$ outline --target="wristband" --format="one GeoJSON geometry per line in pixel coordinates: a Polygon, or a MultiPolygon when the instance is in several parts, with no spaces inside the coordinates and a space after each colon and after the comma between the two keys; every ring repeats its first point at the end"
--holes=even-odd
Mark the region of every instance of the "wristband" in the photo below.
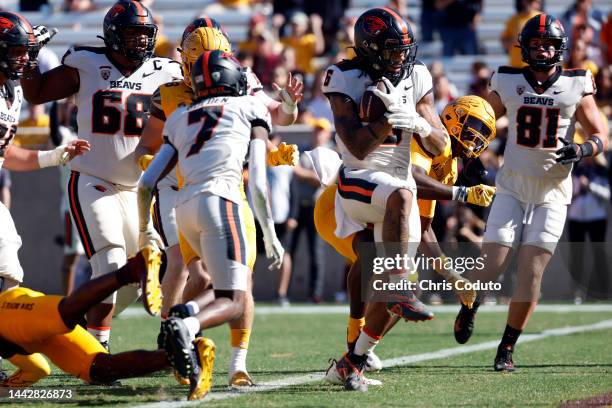
{"type": "Polygon", "coordinates": [[[453,186],[452,189],[452,198],[454,201],[465,202],[467,198],[468,193],[467,192],[467,187],[463,186],[453,186]]]}

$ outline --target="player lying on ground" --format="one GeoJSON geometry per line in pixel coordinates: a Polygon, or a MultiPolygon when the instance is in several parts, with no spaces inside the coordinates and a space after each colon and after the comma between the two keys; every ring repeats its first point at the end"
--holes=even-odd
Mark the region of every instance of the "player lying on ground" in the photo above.
{"type": "MultiPolygon", "coordinates": [[[[492,75],[488,99],[498,118],[506,114],[514,126],[510,126],[503,164],[496,177],[497,194],[487,221],[481,256],[484,260],[484,268],[471,271],[467,276],[474,282],[487,282],[496,280],[506,269],[511,258],[510,249],[518,248],[517,283],[510,303],[507,322],[494,362],[494,371],[514,371],[513,356],[514,347],[536,306],[539,298],[542,275],[554,252],[564,228],[567,209],[572,197],[571,165],[584,157],[595,156],[604,152],[608,144],[608,132],[598,110],[594,97],[596,91],[591,72],[587,70],[563,70],[561,64],[568,40],[561,23],[550,15],[540,14],[527,21],[519,37],[522,59],[529,65],[524,68],[499,67],[492,75]],[[589,137],[583,144],[572,143],[576,119],[589,137]]],[[[460,343],[467,343],[473,331],[475,315],[484,293],[480,293],[472,309],[463,304],[454,325],[455,339],[460,343]]]]}
{"type": "MultiPolygon", "coordinates": [[[[134,350],[111,355],[97,340],[78,324],[87,310],[124,285],[140,282],[144,286],[147,280],[157,279],[147,275],[143,257],[140,253],[120,269],[85,283],[68,296],[45,295],[27,288],[14,288],[0,294],[0,354],[18,368],[7,380],[0,383],[4,387],[28,387],[50,374],[51,370],[43,355],[65,372],[88,382],[108,384],[122,378],[142,376],[171,367],[170,361],[180,362],[175,368],[184,374],[202,372],[199,361],[206,362],[206,358],[196,357],[191,350],[180,350],[176,349],[148,351],[134,350]]],[[[197,343],[205,340],[198,338],[197,343]]]]}
{"type": "MultiPolygon", "coordinates": [[[[164,241],[168,263],[162,283],[164,302],[161,313],[162,318],[167,318],[169,310],[173,305],[191,300],[204,289],[210,290],[210,276],[204,271],[197,253],[189,247],[176,225],[176,213],[174,207],[179,190],[182,186],[182,180],[173,170],[157,184],[154,219],[156,227],[164,241]],[[187,264],[188,274],[183,269],[187,264]],[[203,280],[209,284],[201,286],[203,280]]],[[[183,80],[161,85],[152,96],[151,115],[136,149],[135,159],[142,163],[143,171],[163,143],[162,134],[163,126],[166,120],[179,106],[191,104],[193,97],[190,76],[191,68],[199,56],[206,51],[219,50],[231,53],[231,45],[221,25],[212,18],[198,18],[186,27],[183,34],[180,50],[183,70],[186,74],[183,80]]],[[[228,373],[228,383],[233,386],[248,386],[254,385],[245,365],[254,314],[254,305],[251,289],[251,277],[249,277],[249,287],[245,301],[245,311],[240,319],[230,322],[230,339],[232,351],[228,373]]],[[[271,114],[273,125],[292,125],[297,115],[297,104],[301,99],[302,83],[289,75],[287,88],[280,91],[282,103],[272,99],[266,95],[259,81],[250,68],[246,68],[248,83],[248,94],[254,95],[266,105],[271,114]]],[[[241,215],[245,223],[247,234],[247,245],[250,245],[248,264],[251,274],[255,261],[256,252],[255,222],[242,186],[241,191],[243,202],[241,215]]],[[[277,149],[268,149],[268,165],[293,165],[297,159],[297,146],[283,144],[277,149]]]]}
{"type": "MultiPolygon", "coordinates": [[[[275,234],[268,204],[265,169],[266,159],[266,144],[270,128],[270,115],[265,105],[257,97],[247,94],[247,79],[239,63],[231,54],[220,51],[206,51],[191,68],[191,82],[195,100],[191,105],[179,108],[168,119],[164,128],[164,144],[139,183],[139,205],[141,240],[142,245],[156,245],[156,239],[150,213],[152,193],[157,182],[177,164],[186,184],[180,191],[176,209],[178,225],[191,247],[197,250],[211,276],[215,299],[198,313],[196,318],[181,319],[172,317],[163,322],[162,327],[166,335],[162,341],[176,342],[177,349],[191,348],[191,341],[199,331],[238,319],[242,316],[250,272],[247,263],[250,248],[245,245],[246,231],[240,208],[244,204],[241,197],[242,169],[246,156],[249,151],[250,180],[249,185],[257,218],[262,228],[267,257],[273,258],[272,268],[278,268],[282,261],[283,249],[275,234]]],[[[203,398],[210,387],[210,383],[192,393],[192,398],[203,398]]]]}
{"type": "MultiPolygon", "coordinates": [[[[471,166],[464,166],[464,176],[467,169],[475,167],[473,162],[486,148],[495,135],[495,119],[492,109],[484,99],[474,96],[464,96],[449,104],[444,110],[441,119],[451,137],[443,153],[436,156],[428,152],[416,138],[412,140],[411,151],[412,170],[416,180],[419,211],[421,217],[422,239],[419,249],[429,257],[444,259],[444,255],[431,228],[431,224],[437,199],[465,201],[476,205],[487,206],[491,204],[495,188],[481,184],[470,187],[453,187],[458,175],[457,164],[459,158],[470,159],[471,166]]],[[[320,236],[332,246],[352,264],[347,280],[350,303],[350,313],[347,331],[347,349],[352,350],[365,324],[364,312],[366,307],[361,296],[361,263],[356,249],[361,242],[372,242],[371,230],[362,230],[341,240],[335,234],[336,223],[335,204],[336,184],[332,184],[325,189],[316,202],[315,211],[315,223],[320,236]]],[[[441,261],[436,271],[451,283],[465,279],[451,269],[446,269],[441,261]]],[[[365,371],[379,371],[383,366],[372,350],[367,355],[365,371]]],[[[462,303],[471,304],[475,298],[475,292],[471,290],[455,290],[462,303]]],[[[342,383],[333,363],[327,371],[326,380],[332,383],[342,383]]],[[[315,152],[307,152],[315,160],[315,168],[321,169],[321,161],[315,156],[315,152]]],[[[318,174],[330,174],[336,171],[329,168],[324,170],[317,170],[318,174]]],[[[383,335],[391,329],[398,320],[396,317],[386,328],[383,335]]],[[[368,380],[368,385],[377,384],[372,380],[368,380]]],[[[327,157],[327,162],[334,162],[327,157]]]]}

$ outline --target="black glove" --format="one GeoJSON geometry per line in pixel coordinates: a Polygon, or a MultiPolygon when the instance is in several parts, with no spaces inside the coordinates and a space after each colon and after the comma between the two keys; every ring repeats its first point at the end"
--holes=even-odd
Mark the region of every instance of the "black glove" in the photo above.
{"type": "Polygon", "coordinates": [[[584,155],[584,151],[583,146],[575,143],[570,143],[562,138],[558,139],[565,145],[554,153],[560,156],[556,158],[556,163],[567,164],[574,163],[580,161],[584,155]]]}

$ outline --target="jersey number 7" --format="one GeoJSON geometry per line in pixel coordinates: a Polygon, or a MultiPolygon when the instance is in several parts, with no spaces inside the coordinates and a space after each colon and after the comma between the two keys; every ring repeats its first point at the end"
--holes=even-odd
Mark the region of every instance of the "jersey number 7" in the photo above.
{"type": "Polygon", "coordinates": [[[196,137],[196,141],[192,145],[186,157],[193,155],[198,153],[206,142],[212,138],[214,130],[223,114],[223,106],[207,106],[209,107],[204,107],[188,112],[188,125],[190,126],[203,121],[202,125],[196,137]]]}

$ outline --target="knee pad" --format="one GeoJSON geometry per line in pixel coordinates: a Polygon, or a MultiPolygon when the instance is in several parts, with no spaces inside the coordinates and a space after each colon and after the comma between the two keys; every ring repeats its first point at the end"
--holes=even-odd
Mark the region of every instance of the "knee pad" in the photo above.
{"type": "MultiPolygon", "coordinates": [[[[117,270],[127,263],[127,257],[124,249],[120,247],[108,247],[97,252],[90,258],[90,262],[92,269],[92,273],[91,280],[96,278],[117,270]]],[[[114,304],[116,301],[116,293],[114,293],[107,298],[101,303],[110,303],[114,304]]]]}

